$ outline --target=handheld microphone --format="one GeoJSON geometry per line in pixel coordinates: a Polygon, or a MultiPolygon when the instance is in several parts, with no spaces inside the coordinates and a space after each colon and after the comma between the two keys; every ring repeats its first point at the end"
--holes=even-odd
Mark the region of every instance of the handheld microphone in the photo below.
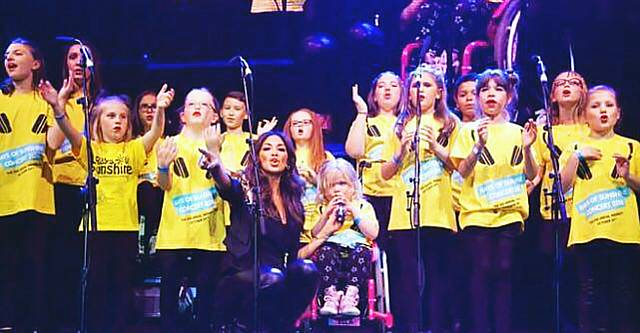
{"type": "Polygon", "coordinates": [[[546,83],[548,82],[548,78],[546,73],[546,69],[541,57],[535,54],[531,56],[531,60],[537,63],[537,72],[539,76],[542,83],[546,83]]]}
{"type": "Polygon", "coordinates": [[[336,219],[337,222],[342,224],[343,223],[344,223],[346,216],[346,210],[344,206],[344,204],[340,204],[337,209],[335,213],[336,219]]]}

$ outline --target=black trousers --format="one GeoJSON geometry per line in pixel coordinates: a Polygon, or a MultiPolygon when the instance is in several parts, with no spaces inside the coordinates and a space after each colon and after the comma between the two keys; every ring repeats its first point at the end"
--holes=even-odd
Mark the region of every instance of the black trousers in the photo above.
{"type": "Polygon", "coordinates": [[[137,252],[137,232],[121,231],[102,231],[90,233],[90,262],[88,286],[88,327],[90,332],[129,332],[134,321],[133,304],[133,295],[134,275],[137,252]]]}
{"type": "Polygon", "coordinates": [[[633,244],[623,244],[603,239],[599,239],[583,244],[575,245],[571,248],[575,253],[578,270],[580,291],[579,304],[579,326],[580,332],[618,332],[623,333],[640,331],[637,320],[638,312],[638,301],[637,297],[639,252],[640,246],[633,244]]]}
{"type": "Polygon", "coordinates": [[[416,332],[425,325],[419,321],[418,303],[424,300],[422,318],[428,320],[428,326],[433,333],[442,332],[448,328],[447,319],[448,315],[446,310],[450,292],[449,261],[449,253],[454,235],[451,230],[433,227],[420,227],[421,245],[420,249],[422,262],[418,263],[416,259],[418,250],[415,230],[399,230],[389,232],[389,252],[390,286],[392,310],[397,320],[396,329],[401,332],[416,332]],[[425,290],[419,289],[421,284],[425,290]]]}
{"type": "Polygon", "coordinates": [[[392,197],[390,196],[385,197],[365,195],[366,199],[370,202],[373,207],[377,217],[379,224],[379,231],[377,239],[376,237],[376,242],[379,248],[386,251],[388,247],[388,228],[391,210],[392,201],[392,197]]]}
{"type": "Polygon", "coordinates": [[[79,328],[79,318],[80,276],[82,261],[82,233],[78,232],[81,222],[82,214],[85,204],[85,199],[80,186],[57,183],[54,188],[56,212],[55,221],[51,226],[49,248],[50,271],[49,280],[49,288],[51,295],[49,306],[52,311],[52,325],[57,328],[68,327],[79,328]]]}
{"type": "Polygon", "coordinates": [[[221,262],[224,252],[199,250],[179,249],[175,250],[157,250],[160,262],[162,278],[161,283],[160,308],[161,312],[161,331],[169,333],[179,332],[186,328],[179,325],[178,300],[183,277],[191,275],[194,279],[197,292],[196,323],[195,332],[209,332],[213,313],[213,303],[221,262]]]}
{"type": "Polygon", "coordinates": [[[511,333],[512,263],[514,247],[517,236],[521,233],[521,223],[512,223],[499,228],[468,227],[463,231],[468,240],[469,249],[472,260],[471,289],[471,310],[473,321],[473,328],[470,332],[479,333],[486,333],[492,328],[495,333],[511,333]]]}
{"type": "Polygon", "coordinates": [[[46,301],[48,297],[48,291],[44,284],[47,274],[45,252],[47,244],[47,233],[53,221],[53,216],[43,214],[33,211],[27,211],[13,215],[0,217],[0,324],[13,326],[16,332],[24,331],[47,327],[49,318],[47,311],[46,301]]]}
{"type": "MultiPolygon", "coordinates": [[[[317,289],[319,278],[318,272],[313,262],[309,260],[297,260],[289,263],[285,272],[271,267],[261,267],[258,296],[258,318],[260,325],[260,332],[265,331],[275,333],[291,332],[295,321],[310,303],[317,289]]],[[[214,312],[216,316],[216,328],[225,325],[236,320],[250,328],[249,332],[258,331],[252,322],[253,312],[253,270],[243,270],[228,273],[224,276],[218,285],[214,307],[214,312]]]]}

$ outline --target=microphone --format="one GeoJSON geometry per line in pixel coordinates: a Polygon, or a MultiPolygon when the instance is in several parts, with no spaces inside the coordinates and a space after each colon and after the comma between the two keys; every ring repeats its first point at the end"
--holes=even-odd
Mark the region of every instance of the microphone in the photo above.
{"type": "Polygon", "coordinates": [[[344,206],[344,204],[340,204],[337,209],[335,213],[336,221],[341,224],[344,223],[346,216],[346,210],[344,206]]]}
{"type": "Polygon", "coordinates": [[[239,62],[243,71],[243,76],[245,77],[250,76],[252,75],[252,71],[250,68],[248,63],[242,56],[238,55],[239,56],[235,56],[229,60],[229,63],[239,62]]]}
{"type": "Polygon", "coordinates": [[[93,73],[94,65],[94,64],[90,50],[86,47],[80,39],[74,37],[61,35],[62,36],[56,36],[55,38],[56,40],[70,43],[79,44],[80,46],[80,51],[82,55],[84,63],[88,69],[89,68],[93,73]]]}
{"type": "Polygon", "coordinates": [[[546,69],[541,57],[539,55],[535,54],[531,56],[531,60],[537,63],[537,72],[539,76],[542,83],[546,83],[548,82],[548,78],[546,73],[546,69]]]}

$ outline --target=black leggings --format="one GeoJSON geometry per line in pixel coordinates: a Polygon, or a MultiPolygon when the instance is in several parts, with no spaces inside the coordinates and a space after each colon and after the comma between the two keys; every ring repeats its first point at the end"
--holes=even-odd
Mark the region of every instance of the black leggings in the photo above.
{"type": "Polygon", "coordinates": [[[169,333],[179,332],[178,317],[178,299],[182,278],[188,274],[189,270],[187,258],[190,255],[197,293],[197,304],[196,313],[197,323],[196,332],[209,332],[209,326],[212,321],[213,310],[212,304],[215,297],[214,293],[222,257],[225,252],[197,250],[177,249],[179,250],[158,250],[162,276],[160,300],[161,320],[161,331],[169,333]]]}
{"type": "Polygon", "coordinates": [[[417,264],[416,230],[406,230],[390,231],[389,236],[389,260],[391,301],[393,312],[397,319],[396,329],[401,332],[417,332],[422,325],[419,321],[418,304],[424,297],[426,301],[422,312],[427,314],[429,326],[432,332],[443,332],[447,326],[446,304],[450,288],[448,268],[449,252],[453,237],[452,231],[444,228],[428,227],[420,228],[422,262],[417,264]],[[418,280],[421,275],[421,283],[425,288],[426,293],[419,289],[418,280]]]}
{"type": "Polygon", "coordinates": [[[145,220],[144,235],[143,242],[145,249],[145,254],[148,254],[150,249],[149,242],[150,237],[156,235],[159,225],[163,205],[164,193],[159,187],[155,187],[150,183],[145,181],[139,184],[137,192],[138,211],[140,216],[144,216],[145,220]]]}
{"type": "Polygon", "coordinates": [[[513,251],[516,238],[521,232],[521,223],[517,222],[499,228],[468,227],[464,230],[465,236],[468,240],[469,249],[472,260],[471,289],[471,309],[473,321],[473,328],[471,332],[478,333],[486,333],[493,327],[495,333],[506,333],[511,332],[512,263],[513,251]]]}
{"type": "Polygon", "coordinates": [[[133,284],[137,250],[137,231],[102,231],[90,233],[90,262],[88,286],[88,327],[90,332],[127,332],[133,324],[133,284]]]}
{"type": "Polygon", "coordinates": [[[637,274],[639,259],[639,246],[635,244],[624,244],[602,239],[598,239],[585,244],[574,245],[572,249],[575,253],[578,269],[580,289],[579,306],[579,322],[580,332],[638,332],[640,328],[637,324],[637,287],[638,283],[637,274]]]}
{"type": "Polygon", "coordinates": [[[53,216],[43,214],[33,211],[28,211],[13,215],[0,217],[0,324],[6,324],[13,325],[16,332],[26,331],[46,327],[48,319],[46,301],[48,297],[48,291],[45,287],[46,271],[45,251],[48,231],[53,221],[53,216]]]}
{"type": "MultiPolygon", "coordinates": [[[[288,265],[286,272],[270,267],[261,267],[258,300],[258,317],[261,328],[273,333],[290,332],[295,321],[310,303],[317,289],[319,278],[316,267],[311,260],[296,260],[288,265]]],[[[216,328],[230,323],[236,320],[249,327],[251,332],[258,331],[253,326],[252,320],[253,308],[253,270],[244,270],[230,273],[220,280],[216,293],[216,299],[214,305],[214,312],[216,316],[216,328]]]]}
{"type": "Polygon", "coordinates": [[[51,259],[51,271],[49,281],[51,293],[50,306],[52,310],[52,324],[56,327],[72,325],[76,329],[79,323],[79,307],[81,267],[82,263],[82,233],[78,231],[80,225],[85,204],[85,199],[80,186],[57,183],[54,186],[56,213],[55,220],[52,225],[50,238],[49,255],[51,259]]]}
{"type": "Polygon", "coordinates": [[[386,251],[388,247],[388,228],[390,216],[392,201],[392,197],[390,196],[385,197],[377,196],[373,196],[365,195],[366,199],[370,202],[373,207],[377,217],[379,224],[379,232],[377,237],[376,242],[378,246],[381,250],[386,251]]]}

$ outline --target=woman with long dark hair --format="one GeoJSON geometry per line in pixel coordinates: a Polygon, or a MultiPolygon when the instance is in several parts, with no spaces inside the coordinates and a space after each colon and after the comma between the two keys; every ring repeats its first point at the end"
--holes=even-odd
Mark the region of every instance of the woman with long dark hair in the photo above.
{"type": "MultiPolygon", "coordinates": [[[[53,257],[50,280],[56,306],[51,306],[59,312],[52,318],[55,324],[59,325],[71,323],[77,324],[78,320],[79,278],[81,262],[81,247],[78,230],[86,200],[82,190],[87,177],[87,172],[80,164],[72,152],[70,142],[66,139],[56,152],[53,163],[53,173],[56,214],[56,222],[53,226],[51,240],[52,240],[51,253],[53,257]]],[[[83,57],[80,44],[73,44],[65,49],[62,74],[63,79],[73,81],[73,90],[65,106],[66,113],[74,128],[83,131],[85,126],[83,79],[87,80],[87,92],[89,103],[93,103],[101,89],[100,74],[98,63],[94,50],[90,47],[85,45],[86,49],[93,58],[94,64],[94,74],[88,69],[83,69],[82,64],[83,57]]]]}
{"type": "Polygon", "coordinates": [[[282,332],[289,328],[312,299],[317,286],[318,274],[312,262],[297,260],[304,220],[304,209],[302,201],[304,186],[296,167],[296,156],[291,141],[281,132],[268,132],[260,136],[256,142],[257,161],[249,160],[240,180],[229,176],[219,157],[221,139],[218,128],[209,128],[206,133],[207,151],[202,151],[206,158],[203,163],[213,177],[221,197],[229,202],[231,207],[231,224],[225,242],[228,252],[223,262],[223,277],[218,287],[215,310],[220,325],[231,322],[234,317],[244,323],[251,325],[253,285],[253,250],[257,245],[258,259],[260,267],[259,318],[262,328],[269,329],[273,332],[282,332]],[[264,224],[261,229],[245,199],[256,200],[253,190],[257,183],[261,186],[260,200],[264,214],[264,224]],[[253,243],[252,231],[256,227],[258,234],[258,244],[253,243]],[[258,180],[254,174],[254,163],[258,165],[258,180]],[[287,302],[281,302],[286,296],[287,302]]]}

